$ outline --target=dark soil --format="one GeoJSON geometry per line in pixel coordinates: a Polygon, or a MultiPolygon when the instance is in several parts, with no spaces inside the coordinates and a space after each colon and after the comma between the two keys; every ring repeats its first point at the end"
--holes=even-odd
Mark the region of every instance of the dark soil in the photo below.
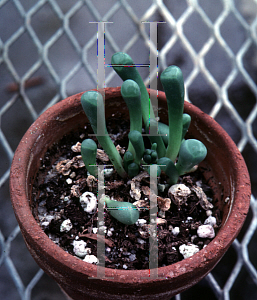
{"type": "MultiPolygon", "coordinates": [[[[90,128],[84,128],[79,131],[68,135],[49,149],[42,160],[41,166],[33,188],[34,201],[32,207],[34,216],[45,232],[52,240],[70,254],[75,255],[73,251],[73,240],[83,240],[91,250],[91,255],[97,256],[97,235],[95,231],[97,227],[97,211],[92,214],[85,213],[79,201],[80,195],[87,191],[91,191],[97,195],[97,181],[90,185],[87,179],[87,173],[85,167],[81,167],[78,163],[73,163],[67,170],[60,173],[55,170],[56,163],[65,160],[71,160],[81,154],[70,150],[72,146],[84,140],[88,134],[93,134],[90,128]],[[72,230],[61,232],[60,227],[63,221],[69,219],[72,224],[72,230]]],[[[170,209],[165,212],[164,224],[157,224],[158,246],[158,267],[169,265],[183,259],[183,255],[179,252],[179,246],[183,245],[194,244],[201,249],[212,240],[208,238],[200,238],[197,234],[198,227],[203,224],[207,218],[208,212],[200,204],[199,198],[193,190],[185,203],[177,207],[172,200],[170,209]],[[175,235],[173,229],[179,227],[179,233],[175,235]]],[[[106,210],[105,217],[106,234],[105,239],[105,266],[110,268],[125,269],[149,269],[149,231],[148,227],[149,221],[149,209],[145,208],[140,210],[140,219],[146,220],[146,225],[125,225],[114,219],[106,210]]],[[[114,170],[110,178],[105,179],[105,195],[113,196],[116,200],[134,202],[129,193],[130,189],[130,179],[122,180],[114,170]]],[[[124,121],[112,119],[108,121],[108,132],[112,132],[115,144],[125,148],[127,144],[127,132],[128,124],[124,121]]],[[[200,170],[180,177],[179,182],[191,188],[200,185],[210,201],[212,201],[212,191],[205,181],[200,170]]],[[[217,219],[216,233],[221,223],[220,211],[216,208],[213,202],[214,207],[211,213],[217,219]]],[[[141,182],[141,186],[149,186],[149,177],[144,177],[141,182]]],[[[168,198],[167,189],[158,195],[164,198],[168,198]]],[[[99,157],[99,164],[111,164],[99,157]]],[[[159,182],[165,183],[166,177],[162,174],[159,182]]],[[[142,198],[148,198],[142,194],[142,198]]]]}

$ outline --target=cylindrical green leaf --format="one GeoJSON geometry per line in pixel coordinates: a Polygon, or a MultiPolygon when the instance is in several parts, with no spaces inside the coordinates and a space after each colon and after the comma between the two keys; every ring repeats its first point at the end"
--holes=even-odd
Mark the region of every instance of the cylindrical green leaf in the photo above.
{"type": "Polygon", "coordinates": [[[81,103],[84,111],[91,125],[93,130],[96,135],[105,135],[107,132],[106,127],[105,116],[105,112],[103,100],[102,96],[99,92],[95,91],[86,91],[81,97],[81,103]]]}
{"type": "Polygon", "coordinates": [[[85,139],[81,144],[81,153],[83,161],[89,173],[94,176],[97,177],[98,173],[98,170],[96,164],[97,146],[95,142],[91,139],[85,139]]]}
{"type": "Polygon", "coordinates": [[[183,126],[182,122],[183,118],[184,100],[184,82],[182,73],[180,69],[176,66],[170,66],[163,71],[160,78],[166,95],[168,107],[169,121],[169,140],[166,155],[169,158],[175,163],[179,150],[182,138],[182,132],[183,126]]]}
{"type": "Polygon", "coordinates": [[[107,132],[105,121],[105,112],[103,100],[102,96],[99,92],[95,91],[89,91],[84,93],[81,97],[81,103],[85,113],[87,116],[94,132],[99,142],[105,151],[117,172],[124,179],[127,175],[123,167],[122,161],[121,157],[113,143],[107,132]]]}
{"type": "Polygon", "coordinates": [[[152,132],[157,132],[159,129],[159,121],[158,123],[155,119],[151,119],[151,125],[149,128],[149,124],[147,124],[146,129],[146,133],[150,135],[148,136],[152,144],[154,144],[153,143],[157,145],[157,147],[156,151],[158,155],[158,157],[162,157],[165,156],[166,152],[166,150],[162,136],[158,134],[156,135],[152,135],[151,132],[152,129],[152,132]],[[158,129],[157,127],[158,125],[158,129]]]}
{"type": "Polygon", "coordinates": [[[132,153],[130,151],[126,151],[123,158],[123,164],[126,171],[128,171],[128,165],[132,163],[134,161],[134,157],[132,153]]]}
{"type": "Polygon", "coordinates": [[[101,201],[106,203],[107,209],[109,211],[110,215],[116,219],[120,222],[126,225],[131,225],[135,223],[139,218],[139,212],[136,206],[131,203],[127,202],[123,202],[112,200],[107,196],[105,196],[101,201]]]}
{"type": "Polygon", "coordinates": [[[128,165],[128,175],[131,179],[132,178],[138,175],[139,173],[140,168],[138,164],[134,162],[132,162],[132,163],[128,165]]]}
{"type": "Polygon", "coordinates": [[[189,139],[184,141],[181,145],[181,147],[179,153],[178,161],[176,165],[176,167],[180,175],[184,174],[190,171],[194,166],[198,164],[205,158],[207,154],[207,150],[205,146],[201,141],[194,139],[189,139]]]}
{"type": "Polygon", "coordinates": [[[117,52],[112,56],[111,63],[113,67],[113,68],[123,81],[130,79],[134,80],[138,85],[140,89],[141,95],[141,100],[142,114],[145,126],[149,123],[149,116],[154,116],[154,113],[151,102],[150,103],[149,95],[142,79],[132,59],[127,53],[121,52],[117,52]]]}
{"type": "MultiPolygon", "coordinates": [[[[130,131],[138,130],[141,134],[142,130],[142,121],[141,100],[141,96],[140,89],[138,85],[135,81],[129,79],[125,81],[124,82],[121,87],[121,94],[123,98],[126,103],[129,110],[130,122],[130,131]]],[[[133,145],[132,147],[131,142],[129,142],[128,151],[129,151],[135,155],[133,145]]]]}
{"type": "Polygon", "coordinates": [[[135,152],[135,162],[138,164],[140,164],[140,162],[143,156],[145,149],[143,138],[141,133],[135,130],[130,132],[128,136],[129,139],[134,148],[135,152]]]}
{"type": "MultiPolygon", "coordinates": [[[[165,145],[168,145],[169,137],[169,126],[163,123],[159,122],[158,123],[158,132],[161,136],[163,140],[165,145]]],[[[184,113],[182,117],[182,123],[183,127],[182,132],[182,140],[185,136],[185,134],[186,134],[191,122],[191,116],[185,113],[184,113]]]]}
{"type": "Polygon", "coordinates": [[[182,119],[183,125],[182,134],[182,138],[183,140],[185,136],[190,125],[191,121],[191,116],[185,113],[183,115],[183,121],[182,119]]]}
{"type": "Polygon", "coordinates": [[[130,131],[136,130],[140,132],[142,132],[142,121],[141,100],[141,96],[140,89],[138,85],[135,81],[129,79],[125,81],[124,82],[121,87],[121,94],[123,98],[126,103],[129,110],[130,120],[130,131]]]}
{"type": "Polygon", "coordinates": [[[172,185],[177,183],[179,175],[177,170],[174,164],[170,159],[166,157],[163,157],[157,160],[158,167],[159,165],[161,169],[169,178],[169,184],[171,184],[172,185]]]}

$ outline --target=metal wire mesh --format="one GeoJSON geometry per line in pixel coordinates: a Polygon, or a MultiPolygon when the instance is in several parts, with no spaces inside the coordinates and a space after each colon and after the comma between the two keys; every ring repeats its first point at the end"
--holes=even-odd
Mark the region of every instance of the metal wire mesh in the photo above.
{"type": "MultiPolygon", "coordinates": [[[[107,1],[97,0],[0,0],[0,151],[1,155],[0,170],[1,219],[0,244],[0,278],[2,299],[60,299],[64,298],[55,285],[34,263],[23,244],[19,230],[11,209],[8,192],[8,183],[10,166],[14,151],[27,128],[45,109],[71,94],[95,87],[97,83],[97,34],[97,26],[88,22],[97,21],[108,21],[113,23],[106,25],[106,61],[110,64],[110,56],[117,51],[127,52],[140,64],[148,63],[149,47],[149,25],[141,21],[165,21],[158,25],[158,73],[172,63],[180,66],[185,76],[186,98],[216,119],[229,133],[244,156],[250,172],[253,189],[250,211],[243,229],[223,259],[207,277],[189,291],[175,297],[177,299],[237,299],[257,299],[257,261],[255,253],[257,241],[256,230],[257,226],[256,177],[255,169],[257,161],[257,87],[256,83],[257,55],[257,0],[225,0],[215,1],[193,0],[159,0],[145,1],[111,0],[107,1]]],[[[111,68],[106,68],[106,86],[121,85],[111,68]]],[[[147,85],[156,74],[156,69],[149,76],[147,67],[140,71],[147,85]]]]}

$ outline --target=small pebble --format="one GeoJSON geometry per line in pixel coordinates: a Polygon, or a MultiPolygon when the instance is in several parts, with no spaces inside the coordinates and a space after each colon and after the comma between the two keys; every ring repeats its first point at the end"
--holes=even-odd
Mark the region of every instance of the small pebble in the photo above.
{"type": "Polygon", "coordinates": [[[82,260],[88,263],[92,263],[90,264],[96,263],[96,265],[99,261],[96,256],[92,255],[86,255],[84,259],[82,260]]]}
{"type": "Polygon", "coordinates": [[[131,254],[129,257],[130,261],[135,261],[136,259],[136,255],[135,254],[131,254]]]}
{"type": "Polygon", "coordinates": [[[187,217],[187,221],[186,219],[185,223],[188,223],[194,219],[191,217],[187,217]]]}
{"type": "Polygon", "coordinates": [[[66,179],[67,184],[72,184],[73,182],[71,178],[67,178],[69,179],[66,179]]]}
{"type": "Polygon", "coordinates": [[[200,250],[199,247],[193,244],[187,244],[189,245],[184,244],[179,247],[179,251],[183,256],[185,260],[186,258],[190,257],[196,253],[200,250]]]}
{"type": "Polygon", "coordinates": [[[104,175],[107,179],[109,177],[113,174],[114,169],[112,168],[108,168],[104,169],[104,175]]]}
{"type": "Polygon", "coordinates": [[[136,222],[137,227],[138,226],[141,226],[145,224],[147,221],[144,219],[138,219],[136,222]]]}
{"type": "Polygon", "coordinates": [[[111,237],[112,235],[112,231],[110,230],[107,231],[107,236],[111,237]]]}
{"type": "Polygon", "coordinates": [[[60,232],[67,232],[71,230],[72,228],[73,227],[71,222],[70,219],[67,219],[63,221],[60,227],[60,232]]]}
{"type": "Polygon", "coordinates": [[[87,244],[85,241],[81,240],[75,241],[77,240],[73,241],[73,252],[74,252],[76,256],[83,257],[83,259],[86,255],[91,253],[91,249],[90,248],[86,248],[87,244]]]}
{"type": "Polygon", "coordinates": [[[47,212],[46,208],[44,207],[38,207],[38,212],[41,216],[42,215],[47,212]]]}
{"type": "Polygon", "coordinates": [[[194,240],[199,237],[196,235],[192,235],[191,238],[191,242],[194,243],[194,240]]]}
{"type": "Polygon", "coordinates": [[[212,215],[212,210],[207,210],[206,213],[207,218],[208,217],[212,215]]]}
{"type": "Polygon", "coordinates": [[[137,241],[138,243],[142,244],[146,243],[144,242],[146,241],[140,238],[138,238],[137,241]]]}
{"type": "Polygon", "coordinates": [[[107,227],[105,226],[101,226],[100,225],[99,230],[101,234],[106,233],[107,229],[107,227]]]}
{"type": "Polygon", "coordinates": [[[187,201],[188,196],[191,194],[191,190],[186,185],[182,184],[176,184],[174,185],[173,185],[169,188],[168,193],[169,196],[176,205],[181,206],[181,205],[186,203],[187,201]]]}
{"type": "Polygon", "coordinates": [[[72,179],[76,177],[76,173],[74,172],[73,171],[70,175],[70,179],[71,177],[72,179]]]}
{"type": "Polygon", "coordinates": [[[96,210],[97,204],[97,199],[95,195],[91,192],[85,192],[80,196],[80,200],[79,200],[81,205],[85,212],[92,214],[96,210]]]}
{"type": "Polygon", "coordinates": [[[173,227],[172,233],[175,237],[176,236],[180,233],[180,228],[179,227],[175,227],[174,229],[173,227]]]}
{"type": "Polygon", "coordinates": [[[197,235],[201,238],[214,238],[215,236],[215,232],[212,226],[210,225],[202,225],[198,227],[197,231],[197,235]]]}
{"type": "Polygon", "coordinates": [[[209,216],[204,222],[205,225],[211,225],[213,228],[215,226],[217,222],[215,217],[211,216],[209,216]]]}
{"type": "Polygon", "coordinates": [[[45,228],[51,223],[48,221],[44,221],[46,222],[42,222],[41,225],[44,229],[45,228]]]}

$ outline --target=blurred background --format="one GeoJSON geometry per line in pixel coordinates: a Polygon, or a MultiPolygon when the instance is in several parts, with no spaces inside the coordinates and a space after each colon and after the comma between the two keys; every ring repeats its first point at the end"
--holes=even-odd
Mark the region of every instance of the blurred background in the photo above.
{"type": "MultiPolygon", "coordinates": [[[[142,21],[154,21],[163,22],[158,24],[158,73],[171,64],[179,65],[184,75],[187,100],[191,102],[213,117],[230,135],[242,153],[249,169],[252,185],[251,207],[246,221],[240,234],[227,253],[211,273],[197,285],[172,299],[211,299],[252,300],[257,299],[257,202],[257,103],[257,0],[249,0],[114,0],[0,0],[0,299],[17,300],[61,300],[65,298],[56,283],[41,271],[29,254],[24,243],[11,207],[8,184],[10,167],[13,154],[21,138],[33,121],[47,108],[70,95],[97,87],[97,24],[89,22],[106,21],[111,22],[105,25],[105,63],[110,65],[112,53],[119,51],[127,52],[133,59],[136,64],[149,64],[149,51],[150,24],[142,21]]],[[[111,68],[105,68],[105,85],[108,87],[121,85],[121,81],[111,68]]],[[[156,69],[149,75],[149,67],[140,67],[139,71],[144,79],[147,86],[156,75],[156,69]]],[[[163,89],[158,82],[158,90],[163,89]]]]}

